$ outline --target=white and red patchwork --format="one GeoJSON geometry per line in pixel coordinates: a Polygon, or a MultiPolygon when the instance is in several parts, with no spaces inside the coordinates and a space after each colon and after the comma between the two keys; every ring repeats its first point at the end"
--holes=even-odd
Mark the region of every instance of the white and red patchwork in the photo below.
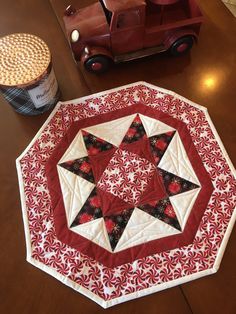
{"type": "Polygon", "coordinates": [[[229,236],[235,220],[236,190],[235,171],[204,107],[199,106],[173,93],[142,82],[140,82],[73,101],[59,103],[26,151],[18,158],[17,163],[27,244],[27,260],[98,303],[105,308],[124,301],[152,293],[217,271],[229,236]]]}
{"type": "Polygon", "coordinates": [[[155,166],[147,160],[131,152],[121,149],[117,149],[104,172],[100,179],[98,183],[98,187],[105,191],[109,192],[114,195],[135,206],[139,203],[141,196],[145,190],[155,170],[155,166]]]}

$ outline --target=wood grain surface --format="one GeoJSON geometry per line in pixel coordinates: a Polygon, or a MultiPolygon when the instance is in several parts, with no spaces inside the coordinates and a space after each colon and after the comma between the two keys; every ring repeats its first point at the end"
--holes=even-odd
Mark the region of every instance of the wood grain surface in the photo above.
{"type": "MultiPolygon", "coordinates": [[[[116,66],[104,75],[98,76],[88,73],[80,66],[75,65],[60,23],[63,10],[68,4],[67,0],[25,0],[0,0],[0,36],[20,32],[32,33],[41,37],[49,46],[52,53],[54,69],[62,92],[62,99],[67,100],[141,80],[172,90],[208,108],[210,115],[233,163],[236,163],[236,20],[220,0],[198,1],[205,18],[198,43],[193,49],[190,54],[176,58],[171,58],[164,54],[116,66]]],[[[136,314],[140,313],[181,314],[189,313],[200,314],[236,314],[236,236],[234,228],[219,270],[216,274],[138,299],[104,310],[92,301],[64,285],[54,278],[27,263],[25,259],[26,251],[15,160],[30,142],[47,117],[49,113],[34,117],[27,117],[15,113],[7,102],[0,95],[0,210],[1,216],[0,225],[0,313],[68,314],[73,313],[87,314],[114,313],[136,314]]],[[[70,3],[78,3],[82,7],[94,1],[79,0],[70,3]]]]}

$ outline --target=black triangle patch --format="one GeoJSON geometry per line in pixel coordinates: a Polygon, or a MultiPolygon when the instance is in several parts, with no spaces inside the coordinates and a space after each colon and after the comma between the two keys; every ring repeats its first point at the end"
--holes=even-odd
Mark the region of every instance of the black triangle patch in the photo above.
{"type": "Polygon", "coordinates": [[[174,174],[172,173],[170,173],[162,169],[158,168],[158,171],[162,178],[163,183],[165,187],[166,191],[169,196],[172,196],[180,194],[194,189],[199,188],[199,186],[174,174]]]}
{"type": "Polygon", "coordinates": [[[153,136],[149,138],[150,145],[152,154],[154,158],[156,166],[157,165],[158,165],[165,152],[171,141],[175,133],[175,131],[171,131],[169,132],[153,136]]]}
{"type": "Polygon", "coordinates": [[[126,209],[124,210],[120,213],[115,215],[105,216],[104,218],[107,231],[111,247],[114,252],[115,248],[122,235],[127,224],[131,216],[134,209],[135,208],[130,208],[132,209],[126,209]]]}
{"type": "Polygon", "coordinates": [[[77,226],[91,221],[102,217],[102,213],[100,197],[97,193],[96,188],[94,188],[90,194],[88,198],[79,212],[71,225],[71,228],[77,226]]]}
{"type": "Polygon", "coordinates": [[[180,231],[181,231],[181,227],[177,218],[176,214],[172,205],[169,199],[170,198],[166,198],[155,202],[153,202],[143,205],[138,206],[138,208],[149,214],[154,217],[168,224],[174,228],[180,231]]]}
{"type": "Polygon", "coordinates": [[[89,156],[93,156],[105,151],[109,150],[115,147],[110,143],[94,135],[83,130],[82,131],[83,139],[89,156]]]}
{"type": "Polygon", "coordinates": [[[122,147],[122,144],[129,144],[147,137],[146,132],[143,125],[141,120],[138,114],[137,115],[130,126],[123,139],[121,145],[122,147]]]}
{"type": "Polygon", "coordinates": [[[73,160],[64,162],[58,165],[73,173],[79,176],[92,183],[94,183],[95,182],[91,164],[89,158],[90,157],[84,157],[73,160]]]}

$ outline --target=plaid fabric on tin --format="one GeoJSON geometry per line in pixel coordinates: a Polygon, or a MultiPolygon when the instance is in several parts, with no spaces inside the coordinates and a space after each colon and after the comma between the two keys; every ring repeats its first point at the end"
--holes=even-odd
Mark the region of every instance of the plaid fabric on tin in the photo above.
{"type": "Polygon", "coordinates": [[[35,107],[26,89],[18,88],[8,88],[6,89],[0,88],[1,92],[2,92],[4,97],[12,106],[15,110],[17,112],[21,114],[28,115],[37,115],[46,111],[52,108],[58,100],[59,99],[60,93],[59,88],[55,96],[52,100],[52,101],[45,105],[45,106],[38,108],[35,107]]]}

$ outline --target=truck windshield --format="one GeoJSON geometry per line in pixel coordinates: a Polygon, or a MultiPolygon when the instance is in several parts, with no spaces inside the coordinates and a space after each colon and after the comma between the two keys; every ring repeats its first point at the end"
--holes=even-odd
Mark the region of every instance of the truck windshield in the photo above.
{"type": "Polygon", "coordinates": [[[110,25],[112,14],[112,12],[107,9],[104,4],[103,0],[99,0],[100,3],[104,11],[108,24],[110,25]]]}

